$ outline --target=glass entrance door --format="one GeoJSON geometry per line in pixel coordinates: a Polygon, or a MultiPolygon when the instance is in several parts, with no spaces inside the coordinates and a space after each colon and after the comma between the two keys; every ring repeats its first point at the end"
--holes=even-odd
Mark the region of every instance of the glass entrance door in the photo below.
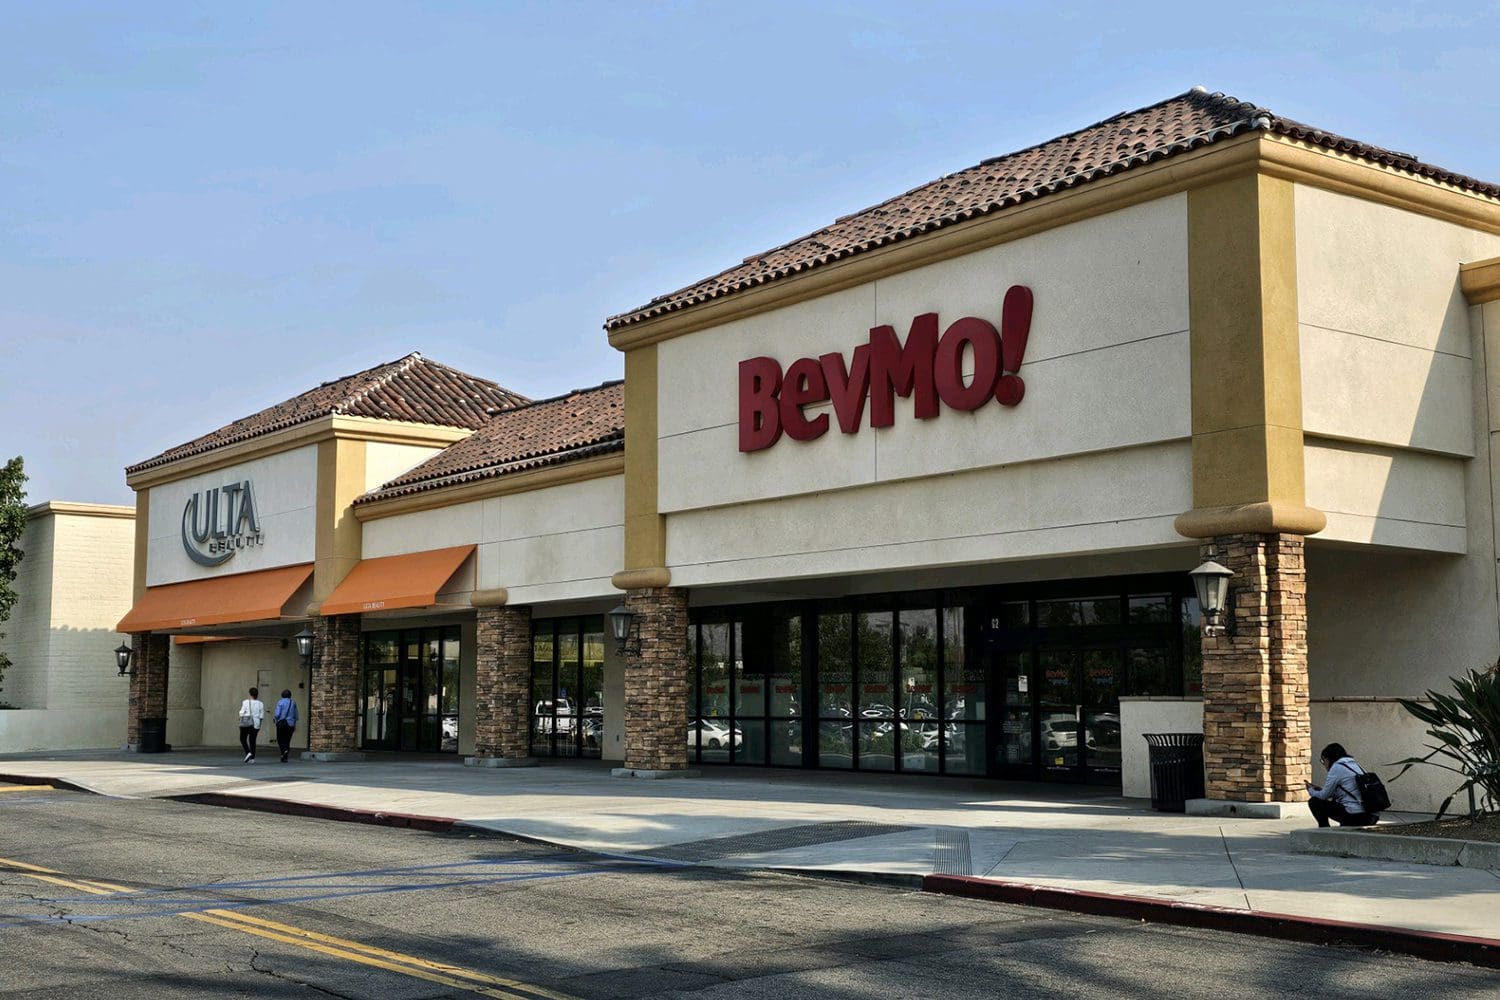
{"type": "Polygon", "coordinates": [[[365,638],[364,664],[360,719],[363,749],[433,752],[456,752],[458,745],[458,719],[460,656],[460,631],[456,625],[444,628],[412,629],[395,632],[370,633],[365,638]]]}
{"type": "Polygon", "coordinates": [[[1121,661],[1118,647],[1097,648],[1043,649],[1038,652],[1040,683],[1037,708],[1037,744],[1041,776],[1058,780],[1112,783],[1120,781],[1121,759],[1119,704],[1121,661]]]}

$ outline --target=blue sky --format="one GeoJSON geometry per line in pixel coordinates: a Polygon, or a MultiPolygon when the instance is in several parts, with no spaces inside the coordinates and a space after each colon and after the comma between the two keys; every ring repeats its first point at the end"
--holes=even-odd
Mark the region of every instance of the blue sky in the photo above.
{"type": "Polygon", "coordinates": [[[415,350],[537,398],[620,376],[623,364],[602,333],[603,320],[856,210],[946,173],[1203,84],[1301,120],[1489,180],[1500,180],[1499,5],[1353,4],[1263,4],[1251,15],[1229,5],[1020,5],[949,3],[460,3],[0,4],[0,457],[26,456],[29,498],[132,502],[121,468],[319,383],[415,350]]]}

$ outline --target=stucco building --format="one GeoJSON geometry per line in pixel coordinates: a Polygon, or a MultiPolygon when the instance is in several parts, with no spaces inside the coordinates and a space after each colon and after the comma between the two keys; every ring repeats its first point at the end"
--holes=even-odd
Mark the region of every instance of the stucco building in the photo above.
{"type": "Polygon", "coordinates": [[[17,600],[9,620],[0,627],[5,634],[0,645],[13,663],[0,682],[0,701],[10,707],[0,710],[0,752],[118,746],[123,736],[126,710],[126,684],[110,667],[114,649],[128,638],[114,628],[130,605],[134,510],[130,507],[52,501],[30,506],[19,546],[24,553],[16,581],[17,600]]]}
{"type": "MultiPolygon", "coordinates": [[[[1491,402],[1500,380],[1489,354],[1500,327],[1500,188],[1280,117],[1263,108],[1196,90],[925,184],[606,322],[610,343],[625,355],[625,380],[538,403],[417,357],[352,376],[130,468],[137,495],[136,604],[120,627],[137,637],[132,719],[203,715],[201,739],[228,742],[239,688],[308,685],[310,752],[325,759],[377,749],[449,751],[479,763],[524,764],[541,755],[603,756],[632,774],[668,775],[715,763],[1099,782],[1144,795],[1144,731],[1203,731],[1210,801],[1261,804],[1300,800],[1314,745],[1336,738],[1375,764],[1409,755],[1421,736],[1396,703],[1500,652],[1491,402]],[[1234,570],[1229,633],[1208,636],[1186,572],[1208,557],[1234,570]],[[281,642],[308,625],[318,638],[309,669],[281,642]],[[623,601],[633,616],[618,652],[606,616],[623,601]],[[180,683],[197,694],[199,709],[171,709],[180,683]]],[[[1394,791],[1412,809],[1432,805],[1442,784],[1413,772],[1394,791]]]]}

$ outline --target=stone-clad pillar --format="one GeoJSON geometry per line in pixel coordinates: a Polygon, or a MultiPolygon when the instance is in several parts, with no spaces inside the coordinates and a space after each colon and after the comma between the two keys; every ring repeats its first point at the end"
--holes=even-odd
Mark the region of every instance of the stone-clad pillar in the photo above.
{"type": "Polygon", "coordinates": [[[169,650],[171,641],[169,636],[149,633],[137,633],[132,635],[134,673],[130,680],[127,726],[127,747],[133,750],[141,749],[141,720],[158,720],[164,731],[167,707],[169,650]]]}
{"type": "Polygon", "coordinates": [[[1220,535],[1202,545],[1203,558],[1219,561],[1235,574],[1230,583],[1235,633],[1203,638],[1204,750],[1208,799],[1256,803],[1301,801],[1306,798],[1303,783],[1311,777],[1304,538],[1293,534],[1220,535]]]}
{"type": "Polygon", "coordinates": [[[529,710],[532,637],[530,607],[502,606],[476,607],[475,756],[464,760],[467,765],[494,767],[535,766],[538,761],[530,755],[529,710]]]}
{"type": "Polygon", "coordinates": [[[652,778],[697,773],[688,770],[687,747],[688,650],[687,645],[688,608],[687,591],[680,588],[660,587],[629,590],[625,603],[633,614],[632,635],[627,648],[625,683],[625,766],[614,773],[652,778]]]}
{"type": "Polygon", "coordinates": [[[358,750],[358,699],[361,673],[360,650],[361,615],[356,614],[317,617],[313,619],[313,667],[310,673],[309,698],[309,748],[302,758],[323,761],[358,760],[365,756],[358,750]]]}

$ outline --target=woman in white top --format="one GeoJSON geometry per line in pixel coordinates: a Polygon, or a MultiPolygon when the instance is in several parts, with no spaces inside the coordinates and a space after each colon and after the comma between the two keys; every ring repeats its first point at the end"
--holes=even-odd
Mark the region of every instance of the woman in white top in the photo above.
{"type": "Polygon", "coordinates": [[[252,686],[249,690],[249,697],[243,700],[239,710],[239,729],[241,746],[245,753],[244,762],[253,763],[255,759],[256,743],[265,712],[265,707],[258,697],[258,689],[252,686]]]}
{"type": "Polygon", "coordinates": [[[1357,826],[1374,825],[1379,817],[1364,810],[1355,776],[1364,773],[1362,768],[1339,743],[1331,743],[1321,752],[1321,762],[1326,771],[1325,783],[1320,786],[1308,783],[1306,787],[1310,795],[1309,806],[1320,827],[1329,827],[1331,818],[1342,826],[1357,826]]]}

